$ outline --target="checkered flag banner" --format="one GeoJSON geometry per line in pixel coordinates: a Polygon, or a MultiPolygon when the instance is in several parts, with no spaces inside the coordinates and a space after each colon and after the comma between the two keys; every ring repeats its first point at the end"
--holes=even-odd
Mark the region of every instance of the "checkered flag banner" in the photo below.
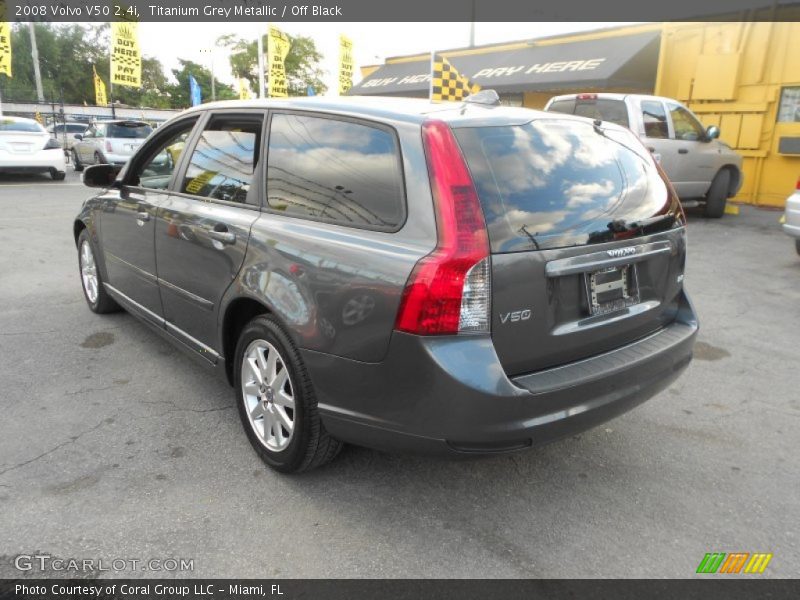
{"type": "Polygon", "coordinates": [[[138,37],[138,22],[112,22],[111,27],[111,84],[133,87],[141,87],[141,52],[138,37]]]}
{"type": "Polygon", "coordinates": [[[480,90],[480,86],[471,82],[466,76],[460,74],[456,68],[452,66],[444,56],[434,53],[432,57],[432,66],[431,101],[435,102],[450,101],[461,101],[467,96],[480,90]]]}

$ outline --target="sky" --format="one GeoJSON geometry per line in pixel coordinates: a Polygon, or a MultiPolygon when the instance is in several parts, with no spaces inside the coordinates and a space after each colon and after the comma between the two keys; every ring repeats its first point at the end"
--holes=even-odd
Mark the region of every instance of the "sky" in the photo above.
{"type": "MultiPolygon", "coordinates": [[[[355,65],[354,72],[354,84],[360,80],[360,66],[372,64],[382,64],[387,57],[469,46],[470,23],[278,23],[277,26],[290,35],[303,35],[312,37],[324,58],[320,67],[327,72],[326,83],[333,94],[337,88],[338,46],[339,34],[345,34],[353,40],[355,65]],[[437,48],[431,48],[427,40],[436,40],[437,48]]],[[[259,31],[266,31],[267,24],[262,22],[168,23],[142,22],[139,31],[143,54],[159,58],[168,74],[177,66],[179,57],[209,66],[213,54],[215,76],[224,83],[233,84],[226,49],[214,46],[218,36],[230,33],[255,39],[259,31]]],[[[628,24],[615,22],[603,23],[596,22],[492,23],[475,23],[475,44],[482,44],[520,40],[628,24]]]]}

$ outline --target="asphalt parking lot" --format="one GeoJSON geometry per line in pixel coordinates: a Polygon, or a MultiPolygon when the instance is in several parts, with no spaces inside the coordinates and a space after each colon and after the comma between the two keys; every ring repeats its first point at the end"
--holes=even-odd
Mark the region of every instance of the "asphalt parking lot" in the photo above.
{"type": "Polygon", "coordinates": [[[670,388],[641,407],[597,429],[524,454],[462,461],[385,454],[350,446],[328,467],[300,476],[282,476],[265,468],[245,440],[227,383],[210,374],[126,313],[98,317],[86,309],[79,282],[71,221],[89,192],[70,171],[66,182],[51,182],[48,177],[0,178],[0,452],[0,578],[26,575],[12,568],[12,557],[39,552],[63,558],[194,559],[191,573],[123,571],[118,576],[275,577],[691,577],[706,552],[770,552],[775,555],[762,577],[797,577],[800,573],[800,461],[796,458],[800,442],[800,258],[778,226],[779,213],[743,208],[741,214],[713,222],[690,216],[687,285],[702,321],[695,359],[687,372],[670,388]]]}

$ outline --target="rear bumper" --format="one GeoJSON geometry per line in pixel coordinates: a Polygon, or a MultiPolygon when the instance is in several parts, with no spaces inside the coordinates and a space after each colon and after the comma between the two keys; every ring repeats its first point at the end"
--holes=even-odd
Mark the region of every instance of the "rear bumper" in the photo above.
{"type": "Polygon", "coordinates": [[[13,154],[5,152],[0,153],[0,172],[45,172],[55,168],[58,171],[66,171],[66,166],[65,157],[62,149],[58,148],[59,149],[45,150],[29,154],[13,154]]]}
{"type": "Polygon", "coordinates": [[[111,153],[106,152],[103,156],[108,163],[115,165],[124,165],[131,158],[132,154],[130,155],[111,153]]]}
{"type": "Polygon", "coordinates": [[[506,377],[489,336],[461,336],[442,338],[425,338],[394,332],[386,359],[380,363],[362,363],[310,351],[302,351],[316,389],[321,417],[330,434],[344,441],[377,448],[453,455],[513,451],[541,444],[596,426],[640,404],[668,386],[690,362],[698,325],[692,306],[685,297],[677,318],[671,325],[643,339],[607,353],[556,368],[513,378],[506,377]]]}
{"type": "Polygon", "coordinates": [[[788,197],[785,210],[785,221],[783,225],[783,231],[788,235],[796,238],[800,238],[800,192],[788,197]]]}

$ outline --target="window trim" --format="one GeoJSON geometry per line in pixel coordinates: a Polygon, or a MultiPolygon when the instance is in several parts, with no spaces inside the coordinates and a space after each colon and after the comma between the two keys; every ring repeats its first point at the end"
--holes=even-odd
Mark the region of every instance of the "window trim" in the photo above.
{"type": "Polygon", "coordinates": [[[384,122],[338,113],[306,110],[286,109],[269,109],[265,143],[263,180],[262,209],[263,213],[314,223],[321,223],[351,229],[393,234],[402,230],[408,219],[408,205],[403,150],[397,130],[392,126],[384,122]],[[400,204],[401,212],[397,225],[391,228],[369,225],[356,224],[350,225],[332,219],[307,216],[291,215],[271,208],[268,201],[268,191],[267,180],[269,164],[269,142],[271,135],[272,119],[274,115],[291,115],[334,120],[361,125],[386,132],[391,136],[396,148],[401,190],[400,204]]]}
{"type": "Polygon", "coordinates": [[[658,99],[641,99],[638,104],[641,126],[642,128],[641,133],[647,140],[675,140],[674,134],[668,108],[662,100],[658,99]],[[646,103],[656,103],[660,105],[664,114],[665,120],[664,122],[667,128],[666,137],[651,137],[647,135],[646,124],[644,120],[644,110],[643,105],[646,103]]]}
{"type": "Polygon", "coordinates": [[[708,141],[706,134],[706,130],[701,122],[688,107],[673,101],[667,101],[665,104],[667,110],[669,122],[671,127],[671,135],[670,139],[677,142],[691,143],[698,142],[704,142],[708,141]],[[681,109],[687,112],[700,128],[701,132],[697,140],[688,140],[677,137],[677,131],[672,114],[674,109],[681,109]]]}
{"type": "MultiPolygon", "coordinates": [[[[172,122],[155,130],[152,138],[147,140],[143,146],[148,146],[160,144],[165,138],[169,138],[173,134],[174,130],[180,128],[183,124],[195,120],[186,142],[187,146],[192,143],[196,134],[198,125],[203,119],[203,115],[191,115],[179,118],[172,122]]],[[[126,166],[122,179],[122,185],[131,189],[139,190],[151,193],[172,193],[172,189],[175,181],[176,174],[180,171],[185,160],[185,152],[181,152],[183,153],[175,167],[167,187],[163,189],[150,188],[128,183],[132,172],[141,166],[142,160],[137,157],[135,162],[131,161],[126,166]]]]}
{"type": "Polygon", "coordinates": [[[266,140],[265,129],[268,123],[266,110],[253,108],[228,108],[228,109],[203,110],[187,143],[188,152],[184,151],[180,162],[168,189],[171,195],[200,202],[212,203],[221,205],[258,211],[262,209],[264,196],[263,192],[264,188],[261,181],[265,176],[265,144],[266,140]],[[247,117],[262,117],[262,131],[259,150],[261,158],[254,168],[253,179],[247,198],[255,197],[255,202],[236,202],[203,196],[194,195],[180,190],[181,185],[190,161],[200,137],[210,120],[218,116],[238,116],[247,117]]]}

